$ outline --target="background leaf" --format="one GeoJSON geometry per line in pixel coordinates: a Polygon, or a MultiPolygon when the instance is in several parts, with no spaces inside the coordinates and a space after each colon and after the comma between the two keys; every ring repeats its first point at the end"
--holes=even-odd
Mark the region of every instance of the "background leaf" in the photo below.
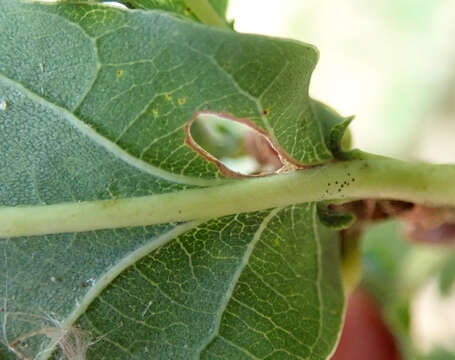
{"type": "MultiPolygon", "coordinates": [[[[273,134],[284,149],[297,160],[311,165],[331,159],[322,127],[312,109],[307,91],[310,76],[317,59],[315,48],[300,43],[217,30],[159,11],[126,11],[100,5],[74,4],[42,5],[9,1],[0,3],[0,97],[9,104],[0,114],[0,205],[5,206],[48,204],[148,195],[218,184],[219,171],[184,145],[183,126],[197,110],[219,111],[246,118],[273,134]]],[[[314,203],[288,208],[211,220],[206,223],[165,224],[153,226],[0,240],[0,294],[3,301],[1,322],[4,342],[23,339],[18,346],[24,355],[46,357],[50,341],[44,336],[25,336],[46,327],[68,327],[77,324],[101,340],[89,349],[89,358],[141,358],[300,358],[323,359],[330,355],[340,331],[344,300],[339,271],[337,236],[319,224],[314,203]]]]}
{"type": "MultiPolygon", "coordinates": [[[[120,0],[115,2],[132,9],[147,9],[151,10],[156,9],[170,12],[188,19],[200,22],[204,22],[199,16],[193,8],[192,2],[184,0],[120,0]]],[[[199,6],[207,7],[211,7],[220,19],[220,25],[227,28],[230,26],[226,19],[226,15],[228,4],[228,0],[197,0],[199,6]]],[[[87,4],[87,0],[71,0],[70,3],[76,3],[81,2],[87,4]]],[[[106,1],[100,0],[89,0],[93,3],[101,3],[106,1]]]]}

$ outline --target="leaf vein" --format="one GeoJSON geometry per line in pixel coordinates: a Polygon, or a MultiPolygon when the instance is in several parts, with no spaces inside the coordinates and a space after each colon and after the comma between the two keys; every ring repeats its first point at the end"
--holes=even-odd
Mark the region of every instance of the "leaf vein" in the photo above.
{"type": "Polygon", "coordinates": [[[218,337],[221,325],[223,315],[227,308],[241,275],[247,265],[253,251],[263,232],[269,223],[282,208],[277,208],[270,211],[270,213],[263,219],[246,250],[241,261],[234,274],[224,297],[222,304],[220,304],[219,310],[216,315],[214,330],[213,331],[197,351],[199,359],[204,350],[218,337]]]}
{"type": "Polygon", "coordinates": [[[41,97],[18,82],[7,77],[0,72],[0,82],[14,87],[26,95],[31,99],[43,106],[49,108],[58,113],[76,129],[110,153],[126,163],[144,172],[159,178],[177,183],[192,185],[202,186],[217,185],[224,181],[222,180],[202,179],[169,172],[160,168],[154,166],[144,161],[133,156],[123,149],[108,139],[101,135],[88,125],[68,110],[41,97]]]}

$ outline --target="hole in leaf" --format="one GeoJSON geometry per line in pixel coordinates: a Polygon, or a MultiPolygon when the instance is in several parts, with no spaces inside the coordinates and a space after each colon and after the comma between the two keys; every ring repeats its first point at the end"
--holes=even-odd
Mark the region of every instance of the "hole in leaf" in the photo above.
{"type": "Polygon", "coordinates": [[[128,9],[126,8],[128,7],[123,4],[119,2],[115,1],[104,1],[103,4],[106,5],[107,5],[119,8],[126,9],[128,9]]]}
{"type": "Polygon", "coordinates": [[[278,148],[264,131],[245,119],[240,119],[224,114],[205,112],[196,114],[186,127],[186,143],[195,151],[210,161],[215,163],[223,174],[230,177],[253,176],[263,176],[279,172],[285,167],[278,148]]]}

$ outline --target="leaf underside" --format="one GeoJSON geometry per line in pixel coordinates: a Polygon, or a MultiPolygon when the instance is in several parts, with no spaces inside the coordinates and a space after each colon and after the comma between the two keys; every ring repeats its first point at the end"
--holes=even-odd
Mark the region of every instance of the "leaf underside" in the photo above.
{"type": "MultiPolygon", "coordinates": [[[[0,96],[8,105],[0,113],[0,206],[18,206],[119,198],[166,193],[217,184],[218,169],[184,145],[184,125],[197,110],[217,111],[248,119],[272,135],[291,157],[304,164],[319,164],[334,158],[328,146],[331,128],[344,120],[334,114],[329,125],[321,124],[307,91],[311,73],[318,59],[314,48],[301,43],[212,29],[191,19],[158,10],[123,10],[101,5],[77,4],[35,4],[7,1],[0,2],[0,96]]],[[[344,297],[340,279],[337,235],[320,224],[314,203],[232,216],[203,222],[173,223],[143,227],[7,239],[0,239],[0,318],[3,344],[20,341],[17,348],[25,357],[46,356],[51,342],[44,335],[25,336],[48,326],[78,326],[99,340],[88,348],[87,359],[327,359],[336,344],[342,321],[344,297]]],[[[0,356],[7,357],[7,346],[1,346],[0,356]]]]}

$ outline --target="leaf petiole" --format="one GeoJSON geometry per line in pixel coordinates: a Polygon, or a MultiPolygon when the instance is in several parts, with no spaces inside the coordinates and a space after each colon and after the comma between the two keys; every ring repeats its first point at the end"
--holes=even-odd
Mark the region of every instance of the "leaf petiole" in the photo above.
{"type": "Polygon", "coordinates": [[[80,202],[38,206],[0,208],[0,238],[70,232],[81,232],[101,229],[151,225],[160,223],[177,222],[215,218],[232,214],[250,212],[300,203],[348,198],[353,199],[364,199],[368,198],[400,200],[424,204],[455,206],[455,165],[442,165],[408,162],[362,153],[357,159],[330,163],[295,172],[259,178],[238,180],[227,184],[149,196],[97,201],[80,202]]]}

